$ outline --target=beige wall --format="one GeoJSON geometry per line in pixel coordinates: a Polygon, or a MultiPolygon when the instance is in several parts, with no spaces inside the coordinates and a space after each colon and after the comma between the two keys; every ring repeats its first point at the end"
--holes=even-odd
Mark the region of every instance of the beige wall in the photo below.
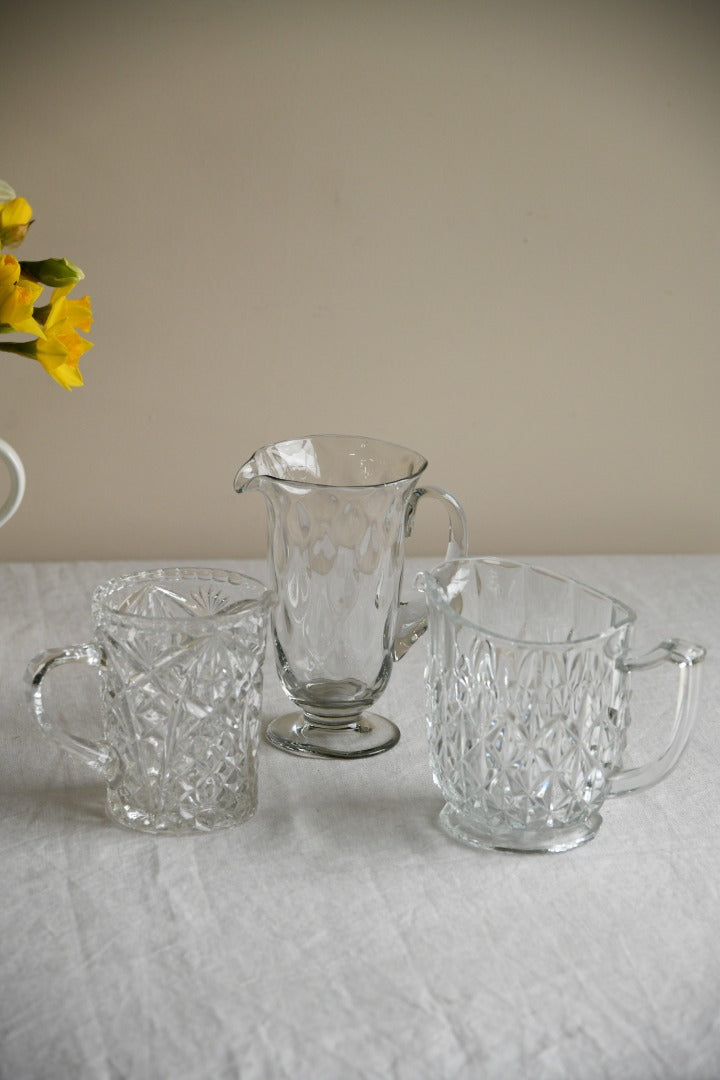
{"type": "MultiPolygon", "coordinates": [[[[468,509],[473,553],[720,551],[719,433],[720,358],[720,7],[706,3],[564,2],[316,2],[124,2],[3,6],[3,150],[0,174],[31,201],[37,220],[21,252],[28,258],[65,254],[84,266],[95,309],[94,347],[82,364],[87,385],[70,394],[53,384],[33,361],[1,356],[0,434],[14,444],[27,466],[28,492],[21,510],[0,532],[0,559],[228,557],[262,553],[266,524],[261,497],[232,494],[234,469],[259,445],[283,437],[326,430],[387,437],[420,450],[431,460],[426,479],[451,488],[468,509]]],[[[446,537],[440,507],[419,514],[413,553],[439,553],[446,537]]]]}

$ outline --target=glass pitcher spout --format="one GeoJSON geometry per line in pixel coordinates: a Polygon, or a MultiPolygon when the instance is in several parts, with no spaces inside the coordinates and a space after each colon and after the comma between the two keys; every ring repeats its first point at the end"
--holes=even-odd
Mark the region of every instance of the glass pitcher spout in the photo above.
{"type": "Polygon", "coordinates": [[[271,455],[268,451],[272,451],[272,447],[264,447],[255,451],[249,459],[238,469],[234,479],[234,489],[236,493],[240,494],[261,489],[261,480],[266,479],[279,479],[282,475],[282,471],[274,467],[271,455]]]}
{"type": "Polygon", "coordinates": [[[245,464],[238,469],[234,479],[234,491],[239,494],[258,489],[262,473],[260,472],[254,454],[245,464]]]}

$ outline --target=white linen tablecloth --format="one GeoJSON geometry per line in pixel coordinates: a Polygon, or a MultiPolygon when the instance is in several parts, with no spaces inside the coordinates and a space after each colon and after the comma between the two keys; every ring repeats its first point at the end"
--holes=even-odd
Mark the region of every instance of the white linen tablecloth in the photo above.
{"type": "MultiPolygon", "coordinates": [[[[22,674],[29,659],[44,648],[91,638],[90,595],[95,584],[141,563],[0,563],[0,1077],[4,1080],[160,1079],[445,1080],[452,1078],[703,1078],[720,1077],[720,730],[719,725],[720,556],[582,556],[531,559],[610,591],[636,608],[638,649],[674,634],[707,646],[699,720],[686,755],[666,782],[645,793],[605,803],[601,831],[591,843],[565,855],[527,856],[480,852],[450,841],[436,824],[443,801],[431,780],[426,747],[423,677],[426,643],[421,640],[395,669],[379,708],[402,728],[399,746],[375,758],[349,762],[300,759],[261,744],[259,811],[249,823],[211,835],[154,838],[119,829],[104,818],[103,788],[82,764],[67,757],[36,728],[25,703],[22,674]]],[[[655,746],[654,724],[670,722],[675,673],[636,675],[632,735],[639,755],[655,746]]],[[[77,732],[97,733],[98,698],[95,674],[67,668],[53,680],[68,726],[77,732]]],[[[289,707],[267,654],[264,720],[289,707]]],[[[211,562],[265,578],[263,562],[211,562]]],[[[434,560],[410,560],[405,577],[410,586],[416,569],[434,560]]]]}

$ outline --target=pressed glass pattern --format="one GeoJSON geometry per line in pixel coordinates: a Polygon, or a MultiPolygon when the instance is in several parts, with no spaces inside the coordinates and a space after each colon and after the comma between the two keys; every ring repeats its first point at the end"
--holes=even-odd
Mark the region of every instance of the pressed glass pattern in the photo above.
{"type": "Polygon", "coordinates": [[[627,654],[634,613],[622,603],[581,584],[526,565],[491,559],[460,559],[419,576],[430,611],[429,657],[427,671],[427,718],[432,774],[447,803],[441,814],[442,825],[455,837],[474,845],[532,851],[559,851],[593,838],[601,821],[599,810],[607,796],[656,783],[678,759],[693,723],[701,648],[675,641],[665,643],[648,658],[632,662],[627,654]],[[624,772],[621,768],[630,716],[630,669],[668,661],[680,666],[680,685],[675,727],[667,757],[638,770],[624,772]],[[691,678],[694,691],[688,694],[686,685],[691,678]]]}
{"type": "Polygon", "coordinates": [[[101,771],[107,782],[107,808],[113,820],[132,828],[171,833],[213,829],[244,821],[257,806],[257,750],[267,618],[272,595],[258,581],[225,571],[182,569],[143,572],[109,582],[96,590],[92,604],[97,633],[93,644],[47,654],[32,665],[28,675],[36,717],[46,730],[101,771]],[[100,670],[105,731],[104,742],[96,747],[52,727],[43,710],[40,683],[51,663],[85,659],[100,670]]]}

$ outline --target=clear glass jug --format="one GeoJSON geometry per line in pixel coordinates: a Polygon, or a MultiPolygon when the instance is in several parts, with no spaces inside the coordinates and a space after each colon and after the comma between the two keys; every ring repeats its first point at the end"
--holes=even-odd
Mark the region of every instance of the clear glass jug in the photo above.
{"type": "Polygon", "coordinates": [[[410,534],[417,503],[425,495],[444,501],[450,521],[448,559],[467,553],[467,530],[464,512],[455,498],[441,488],[417,485],[428,461],[416,451],[362,436],[322,435],[287,440],[260,449],[240,468],[234,480],[237,493],[258,490],[266,497],[268,516],[268,556],[271,585],[279,600],[270,622],[278,670],[284,689],[300,711],[273,720],[266,735],[272,744],[294,754],[349,758],[369,756],[390,749],[399,739],[399,730],[390,720],[368,712],[387,685],[394,661],[400,658],[427,627],[424,605],[400,603],[405,540],[410,534]]]}
{"type": "Polygon", "coordinates": [[[98,585],[91,600],[95,634],[89,642],[47,650],[30,661],[25,677],[31,711],[44,733],[99,774],[106,781],[106,808],[111,819],[122,826],[146,832],[178,834],[209,831],[241,823],[254,814],[257,804],[257,752],[268,611],[275,600],[270,591],[251,577],[218,569],[184,567],[141,571],[98,585]],[[96,670],[100,678],[103,737],[92,741],[67,731],[51,693],[49,711],[44,704],[45,679],[56,667],[83,662],[96,670]]]}
{"type": "Polygon", "coordinates": [[[522,563],[479,558],[451,561],[418,577],[429,606],[427,717],[432,773],[447,803],[440,814],[441,827],[453,837],[472,846],[531,852],[566,851],[594,837],[602,821],[599,811],[607,797],[643,790],[665,778],[683,753],[696,716],[704,647],[670,637],[648,653],[637,657],[630,650],[635,613],[622,602],[577,582],[522,563]],[[631,674],[665,663],[675,666],[679,678],[674,724],[669,744],[661,756],[635,768],[622,768],[630,715],[631,674]]]}

